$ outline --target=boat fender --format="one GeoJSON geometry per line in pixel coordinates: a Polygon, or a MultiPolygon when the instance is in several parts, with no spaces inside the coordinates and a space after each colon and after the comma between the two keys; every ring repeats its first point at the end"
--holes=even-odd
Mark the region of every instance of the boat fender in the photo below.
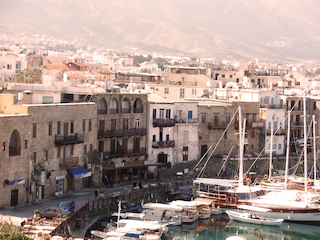
{"type": "Polygon", "coordinates": [[[277,176],[277,173],[275,172],[274,171],[273,176],[277,176]]]}
{"type": "Polygon", "coordinates": [[[234,180],[238,180],[239,179],[237,175],[234,177],[234,180]]]}
{"type": "Polygon", "coordinates": [[[266,180],[268,179],[268,175],[266,173],[264,176],[265,181],[266,180]]]}
{"type": "Polygon", "coordinates": [[[298,191],[296,201],[299,202],[301,201],[301,193],[299,192],[298,191]]]}
{"type": "Polygon", "coordinates": [[[309,186],[313,185],[312,184],[310,181],[306,184],[309,186]]]}

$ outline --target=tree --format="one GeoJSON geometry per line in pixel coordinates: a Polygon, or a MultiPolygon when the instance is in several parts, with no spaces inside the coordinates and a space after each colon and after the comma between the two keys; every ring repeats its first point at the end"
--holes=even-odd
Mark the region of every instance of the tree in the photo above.
{"type": "Polygon", "coordinates": [[[13,81],[19,83],[41,83],[41,80],[40,73],[37,72],[33,70],[29,69],[25,69],[21,71],[20,71],[13,75],[12,80],[13,81]]]}

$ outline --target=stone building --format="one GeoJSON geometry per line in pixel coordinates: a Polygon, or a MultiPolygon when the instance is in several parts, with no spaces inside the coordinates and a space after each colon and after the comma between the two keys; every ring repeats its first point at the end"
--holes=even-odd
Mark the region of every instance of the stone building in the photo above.
{"type": "Polygon", "coordinates": [[[96,147],[97,132],[96,119],[96,104],[92,103],[44,104],[29,104],[19,105],[15,104],[15,95],[2,94],[0,97],[0,112],[2,113],[0,121],[2,131],[0,137],[2,143],[1,162],[1,179],[4,184],[0,188],[0,192],[2,197],[1,202],[2,207],[21,205],[30,202],[40,201],[39,200],[71,191],[79,190],[90,185],[92,181],[98,181],[100,165],[98,164],[90,170],[87,169],[91,163],[92,159],[91,155],[96,147]]]}
{"type": "Polygon", "coordinates": [[[7,95],[0,95],[0,142],[1,146],[0,157],[0,208],[21,205],[27,202],[31,201],[30,194],[30,180],[31,164],[28,158],[29,151],[31,144],[31,129],[30,131],[31,117],[27,112],[27,108],[22,106],[13,106],[14,100],[14,95],[5,94],[7,95]]]}
{"type": "Polygon", "coordinates": [[[29,154],[29,159],[32,163],[33,168],[31,174],[32,200],[35,201],[61,194],[66,192],[79,190],[85,187],[91,186],[92,181],[99,181],[99,177],[100,163],[91,163],[91,155],[97,147],[96,103],[67,103],[65,104],[36,104],[26,105],[31,118],[30,130],[32,131],[31,144],[29,154]],[[95,173],[95,178],[91,175],[95,173]]]}
{"type": "Polygon", "coordinates": [[[97,103],[98,144],[98,150],[102,159],[103,165],[103,180],[106,185],[110,181],[115,182],[130,181],[138,179],[144,179],[148,178],[148,167],[145,160],[146,152],[146,123],[147,101],[147,94],[117,93],[107,93],[105,94],[98,94],[94,95],[92,100],[97,103]]]}
{"type": "Polygon", "coordinates": [[[230,153],[230,156],[233,157],[239,154],[239,141],[238,137],[239,127],[239,112],[238,107],[241,105],[242,119],[246,119],[245,132],[246,130],[244,153],[248,156],[258,153],[260,144],[259,137],[263,128],[263,122],[260,121],[260,106],[259,102],[251,102],[227,100],[207,99],[188,99],[191,101],[198,101],[199,134],[199,142],[200,156],[203,156],[209,149],[207,157],[210,156],[212,150],[216,149],[212,154],[213,157],[221,157],[230,153]]]}

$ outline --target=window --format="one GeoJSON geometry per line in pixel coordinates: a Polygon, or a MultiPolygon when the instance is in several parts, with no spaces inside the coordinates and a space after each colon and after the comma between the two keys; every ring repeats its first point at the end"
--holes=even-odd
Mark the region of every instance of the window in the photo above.
{"type": "Polygon", "coordinates": [[[251,83],[254,83],[255,81],[255,79],[251,79],[251,83]]]}
{"type": "Polygon", "coordinates": [[[103,152],[104,150],[104,141],[99,141],[99,152],[103,152]]]}
{"type": "Polygon", "coordinates": [[[59,120],[57,123],[57,134],[60,135],[61,133],[61,123],[59,120]]]}
{"type": "Polygon", "coordinates": [[[60,157],[60,153],[61,149],[59,146],[57,149],[57,157],[60,157]]]}
{"type": "Polygon", "coordinates": [[[168,142],[170,139],[168,133],[166,136],[166,141],[168,142]]]}
{"type": "Polygon", "coordinates": [[[83,132],[85,132],[86,125],[85,122],[86,124],[85,119],[83,119],[83,124],[82,129],[83,127],[83,132]]]}
{"type": "Polygon", "coordinates": [[[135,129],[140,129],[140,119],[136,119],[135,122],[135,129]]]}
{"type": "Polygon", "coordinates": [[[111,119],[111,130],[116,130],[116,119],[111,119]]]}
{"type": "Polygon", "coordinates": [[[87,154],[87,145],[84,145],[84,155],[87,154]]]}
{"type": "Polygon", "coordinates": [[[192,110],[188,110],[188,119],[193,119],[193,111],[192,110]]]}
{"type": "Polygon", "coordinates": [[[156,142],[156,135],[153,135],[153,142],[156,142]]]}
{"type": "Polygon", "coordinates": [[[316,102],[313,102],[313,110],[316,110],[317,106],[316,108],[316,102]]]}
{"type": "Polygon", "coordinates": [[[129,119],[123,119],[123,129],[129,129],[129,119]]]}
{"type": "Polygon", "coordinates": [[[164,94],[169,94],[169,88],[165,88],[164,90],[164,94]]]}
{"type": "Polygon", "coordinates": [[[226,122],[229,123],[231,119],[231,115],[232,114],[228,113],[226,115],[226,122]]]}
{"type": "Polygon", "coordinates": [[[281,144],[278,144],[278,149],[281,150],[281,144]]]}
{"type": "Polygon", "coordinates": [[[72,119],[70,127],[70,133],[74,133],[74,122],[72,119]]]}
{"type": "Polygon", "coordinates": [[[202,114],[201,119],[202,119],[202,123],[206,123],[206,114],[202,114]]]}
{"type": "Polygon", "coordinates": [[[72,148],[74,148],[73,145],[70,145],[70,154],[72,157],[74,149],[72,148]]]}
{"type": "Polygon", "coordinates": [[[157,110],[155,109],[153,109],[153,119],[156,119],[156,114],[157,110]]]}
{"type": "Polygon", "coordinates": [[[35,123],[33,123],[33,138],[36,138],[37,134],[37,124],[35,123]]]}
{"type": "Polygon", "coordinates": [[[3,142],[2,151],[5,151],[5,142],[3,142]]]}
{"type": "Polygon", "coordinates": [[[197,90],[196,92],[197,89],[192,89],[192,94],[195,95],[196,95],[197,90]]]}
{"type": "Polygon", "coordinates": [[[12,65],[10,64],[8,64],[7,67],[7,69],[12,69],[12,65]]]}
{"type": "Polygon", "coordinates": [[[233,78],[233,75],[229,75],[229,78],[233,78]]]}
{"type": "Polygon", "coordinates": [[[183,161],[188,161],[188,147],[183,147],[183,161]]]}
{"type": "Polygon", "coordinates": [[[273,148],[272,151],[276,150],[277,148],[277,144],[273,144],[273,148]]]}
{"type": "Polygon", "coordinates": [[[215,123],[219,123],[219,113],[215,113],[214,116],[214,121],[215,123]]]}
{"type": "Polygon", "coordinates": [[[224,135],[224,139],[228,139],[227,134],[227,130],[224,135]]]}
{"type": "Polygon", "coordinates": [[[182,88],[180,90],[180,98],[184,98],[185,96],[185,90],[186,89],[182,88]]]}
{"type": "Polygon", "coordinates": [[[271,129],[271,122],[268,122],[268,129],[271,129]]]}
{"type": "Polygon", "coordinates": [[[252,131],[251,133],[251,137],[254,138],[255,136],[255,131],[252,131]]]}
{"type": "Polygon", "coordinates": [[[90,153],[92,153],[93,149],[93,145],[91,143],[90,145],[90,153]]]}
{"type": "Polygon", "coordinates": [[[25,140],[25,148],[27,148],[27,140],[25,140]]]}
{"type": "Polygon", "coordinates": [[[225,78],[225,74],[222,74],[222,78],[225,78]]]}
{"type": "Polygon", "coordinates": [[[49,122],[48,131],[48,135],[51,136],[52,134],[52,122],[49,122]]]}
{"type": "Polygon", "coordinates": [[[43,103],[44,104],[48,104],[53,103],[53,97],[51,96],[43,96],[43,101],[42,99],[43,103]]]}
{"type": "Polygon", "coordinates": [[[92,119],[89,119],[89,131],[92,131],[92,119]]]}
{"type": "Polygon", "coordinates": [[[164,109],[160,109],[160,114],[159,118],[162,119],[164,119],[164,109]]]}
{"type": "Polygon", "coordinates": [[[37,159],[36,158],[37,154],[36,156],[36,152],[33,152],[33,159],[36,164],[37,159]]]}
{"type": "Polygon", "coordinates": [[[273,129],[276,130],[278,129],[278,122],[273,122],[273,129]]]}
{"type": "Polygon", "coordinates": [[[166,119],[170,119],[171,117],[171,109],[166,109],[166,119]]]}
{"type": "Polygon", "coordinates": [[[47,162],[48,160],[48,156],[49,158],[48,154],[49,156],[48,151],[49,150],[45,150],[44,153],[44,157],[47,162]]]}
{"type": "Polygon", "coordinates": [[[261,79],[261,82],[264,83],[264,79],[261,79]]]}

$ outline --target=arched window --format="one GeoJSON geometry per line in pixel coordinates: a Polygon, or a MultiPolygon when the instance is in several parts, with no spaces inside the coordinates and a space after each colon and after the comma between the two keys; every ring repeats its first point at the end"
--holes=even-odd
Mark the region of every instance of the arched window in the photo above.
{"type": "Polygon", "coordinates": [[[98,103],[98,114],[107,114],[107,104],[105,99],[103,97],[98,103]]]}
{"type": "Polygon", "coordinates": [[[109,109],[109,113],[111,114],[115,114],[118,113],[118,104],[116,99],[114,98],[113,98],[110,103],[109,109]]]}
{"type": "Polygon", "coordinates": [[[128,99],[126,98],[124,99],[123,100],[121,104],[121,113],[130,113],[131,111],[130,107],[130,103],[128,99]]]}
{"type": "Polygon", "coordinates": [[[143,106],[142,102],[140,98],[137,98],[134,103],[133,109],[134,111],[134,113],[143,113],[143,106]]]}
{"type": "Polygon", "coordinates": [[[21,144],[20,135],[18,131],[16,130],[14,130],[11,135],[10,139],[9,148],[9,156],[17,156],[21,154],[21,144]]]}

